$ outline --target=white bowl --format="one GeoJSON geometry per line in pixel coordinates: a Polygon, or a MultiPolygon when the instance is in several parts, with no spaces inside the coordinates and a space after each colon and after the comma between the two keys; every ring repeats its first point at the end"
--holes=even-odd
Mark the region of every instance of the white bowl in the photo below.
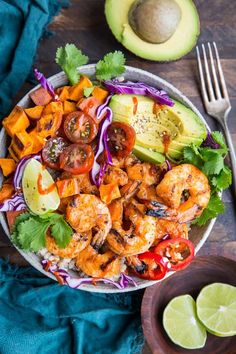
{"type": "MultiPolygon", "coordinates": [[[[132,81],[137,81],[144,82],[150,85],[164,90],[174,99],[178,100],[197,114],[209,129],[209,127],[201,114],[196,107],[192,104],[190,100],[171,84],[159,77],[148,72],[132,67],[126,66],[126,71],[124,75],[125,78],[132,81]]],[[[159,281],[149,281],[136,278],[137,287],[131,286],[131,285],[123,290],[117,289],[110,285],[100,283],[96,286],[92,285],[81,285],[80,289],[88,291],[106,293],[117,293],[138,290],[153,285],[159,281]]],[[[209,222],[209,223],[202,227],[192,226],[189,237],[195,246],[196,254],[206,241],[210,233],[215,222],[215,218],[209,222]]],[[[40,259],[37,255],[18,249],[22,256],[34,267],[47,276],[55,280],[57,279],[50,273],[45,271],[42,267],[40,259]]],[[[63,71],[49,78],[49,80],[55,88],[68,84],[68,80],[63,71]]],[[[7,136],[5,131],[3,128],[0,133],[0,157],[6,156],[7,150],[7,136]]],[[[93,76],[95,72],[95,67],[94,63],[89,65],[86,65],[80,68],[80,72],[89,76],[93,76]]],[[[10,235],[8,225],[6,220],[5,213],[0,213],[0,221],[3,228],[10,239],[10,235]]],[[[28,93],[19,101],[18,105],[24,107],[28,107],[31,101],[28,93]]],[[[2,184],[3,177],[0,175],[0,184],[2,184]]],[[[72,276],[77,276],[75,272],[70,272],[72,276]]],[[[174,272],[169,272],[166,277],[171,275],[174,272]]],[[[37,88],[41,86],[38,84],[37,88]]]]}

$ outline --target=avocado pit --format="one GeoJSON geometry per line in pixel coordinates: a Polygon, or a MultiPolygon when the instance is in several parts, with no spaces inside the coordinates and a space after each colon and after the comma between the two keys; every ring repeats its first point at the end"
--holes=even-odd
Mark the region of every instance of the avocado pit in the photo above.
{"type": "Polygon", "coordinates": [[[151,43],[158,44],[166,42],[175,32],[181,19],[182,14],[180,7],[175,0],[136,0],[130,9],[129,14],[129,24],[139,37],[146,41],[151,43]]]}

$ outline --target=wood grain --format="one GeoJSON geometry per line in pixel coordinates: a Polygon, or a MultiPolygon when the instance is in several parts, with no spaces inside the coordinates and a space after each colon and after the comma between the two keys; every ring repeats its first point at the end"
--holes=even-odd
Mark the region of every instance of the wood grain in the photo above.
{"type": "MultiPolygon", "coordinates": [[[[118,43],[111,33],[106,23],[104,15],[104,0],[72,0],[69,8],[64,10],[54,20],[50,27],[55,35],[41,40],[34,65],[48,76],[54,74],[60,70],[54,61],[56,48],[68,42],[77,44],[90,58],[90,63],[95,62],[109,51],[122,50],[127,58],[127,64],[147,70],[164,78],[169,81],[187,95],[204,115],[212,128],[216,128],[215,122],[205,113],[199,93],[199,83],[194,50],[181,60],[170,63],[158,63],[141,59],[129,52],[118,43]]],[[[232,110],[229,119],[230,130],[236,147],[236,39],[236,1],[228,0],[195,0],[199,12],[201,21],[201,35],[199,39],[199,43],[216,40],[218,46],[231,100],[232,110]]],[[[223,255],[229,258],[236,259],[236,218],[233,199],[229,190],[222,195],[226,206],[226,212],[219,217],[209,238],[199,254],[223,255]]],[[[9,241],[1,230],[0,243],[0,256],[8,258],[13,262],[23,265],[27,264],[17,251],[10,245],[9,241]]],[[[15,99],[15,103],[33,86],[27,83],[23,85],[15,99]]],[[[146,345],[145,354],[151,353],[146,345]]]]}

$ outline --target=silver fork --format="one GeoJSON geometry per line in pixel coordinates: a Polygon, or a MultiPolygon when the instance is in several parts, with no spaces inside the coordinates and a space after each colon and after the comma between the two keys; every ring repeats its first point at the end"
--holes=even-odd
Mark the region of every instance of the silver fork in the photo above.
{"type": "Polygon", "coordinates": [[[200,51],[198,47],[196,48],[197,54],[198,65],[200,77],[202,94],[205,107],[208,114],[216,119],[220,124],[223,129],[228,146],[232,169],[233,179],[233,191],[235,199],[236,197],[236,157],[234,148],[231,136],[229,130],[227,120],[228,122],[228,117],[231,107],[223,72],[221,64],[217,47],[215,42],[213,42],[214,51],[212,48],[212,46],[209,42],[207,45],[210,60],[208,65],[207,51],[204,44],[202,44],[202,48],[204,67],[204,72],[201,59],[200,51]]]}

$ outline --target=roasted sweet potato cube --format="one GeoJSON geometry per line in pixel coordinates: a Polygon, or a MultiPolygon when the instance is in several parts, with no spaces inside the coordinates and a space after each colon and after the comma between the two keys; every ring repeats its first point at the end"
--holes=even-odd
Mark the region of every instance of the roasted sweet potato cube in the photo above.
{"type": "Polygon", "coordinates": [[[81,78],[79,82],[75,85],[71,87],[69,91],[69,95],[68,99],[78,102],[77,101],[84,96],[83,93],[84,88],[91,87],[93,86],[92,82],[90,81],[88,77],[84,76],[81,76],[81,78]]]}
{"type": "Polygon", "coordinates": [[[53,101],[51,102],[44,107],[43,111],[43,115],[45,115],[57,112],[63,112],[63,106],[62,102],[58,101],[53,101]]]}
{"type": "Polygon", "coordinates": [[[120,198],[118,197],[122,197],[121,196],[118,185],[113,183],[112,183],[105,185],[103,184],[99,187],[100,197],[102,201],[108,205],[109,204],[115,199],[120,198]]]}
{"type": "Polygon", "coordinates": [[[13,110],[8,117],[4,118],[4,119],[2,123],[8,134],[9,135],[12,137],[18,132],[20,131],[24,131],[30,124],[29,120],[22,107],[16,106],[13,110]]]}
{"type": "Polygon", "coordinates": [[[5,202],[3,201],[10,198],[14,195],[15,191],[12,183],[3,183],[3,184],[0,190],[0,203],[1,203],[5,202]]]}
{"type": "Polygon", "coordinates": [[[16,164],[14,160],[10,158],[1,158],[0,161],[0,166],[2,170],[4,176],[6,177],[15,171],[16,167],[16,164]]]}
{"type": "Polygon", "coordinates": [[[73,112],[77,110],[76,103],[74,102],[68,101],[64,101],[63,104],[64,110],[64,114],[67,114],[73,112]]]}
{"type": "Polygon", "coordinates": [[[72,87],[68,86],[63,86],[65,87],[59,88],[61,89],[59,93],[58,91],[59,98],[61,102],[63,102],[68,99],[69,95],[69,89],[72,87]]]}
{"type": "Polygon", "coordinates": [[[32,154],[36,154],[41,151],[46,143],[46,139],[39,135],[35,127],[35,129],[30,132],[29,134],[32,139],[33,143],[32,152],[32,154]]]}
{"type": "Polygon", "coordinates": [[[49,93],[45,88],[41,87],[28,94],[30,95],[31,100],[36,104],[34,105],[43,106],[49,103],[52,99],[51,95],[49,93]]]}
{"type": "Polygon", "coordinates": [[[96,99],[102,103],[105,101],[109,94],[106,90],[99,87],[95,87],[92,93],[92,96],[96,98],[96,99]]]}
{"type": "Polygon", "coordinates": [[[36,130],[40,136],[46,138],[50,136],[54,136],[58,129],[59,129],[62,122],[62,113],[60,112],[56,112],[56,113],[45,115],[43,115],[39,121],[37,123],[36,130]]]}
{"type": "Polygon", "coordinates": [[[64,198],[75,195],[80,193],[80,188],[79,183],[76,178],[72,178],[68,179],[60,180],[56,182],[58,193],[60,198],[64,198]]]}
{"type": "Polygon", "coordinates": [[[35,106],[35,107],[24,109],[25,112],[29,118],[33,120],[37,120],[40,119],[44,108],[44,106],[35,106]]]}
{"type": "Polygon", "coordinates": [[[30,135],[25,131],[22,131],[15,134],[12,140],[12,142],[10,146],[13,150],[15,154],[19,159],[27,155],[32,153],[33,143],[33,141],[30,135]]]}

